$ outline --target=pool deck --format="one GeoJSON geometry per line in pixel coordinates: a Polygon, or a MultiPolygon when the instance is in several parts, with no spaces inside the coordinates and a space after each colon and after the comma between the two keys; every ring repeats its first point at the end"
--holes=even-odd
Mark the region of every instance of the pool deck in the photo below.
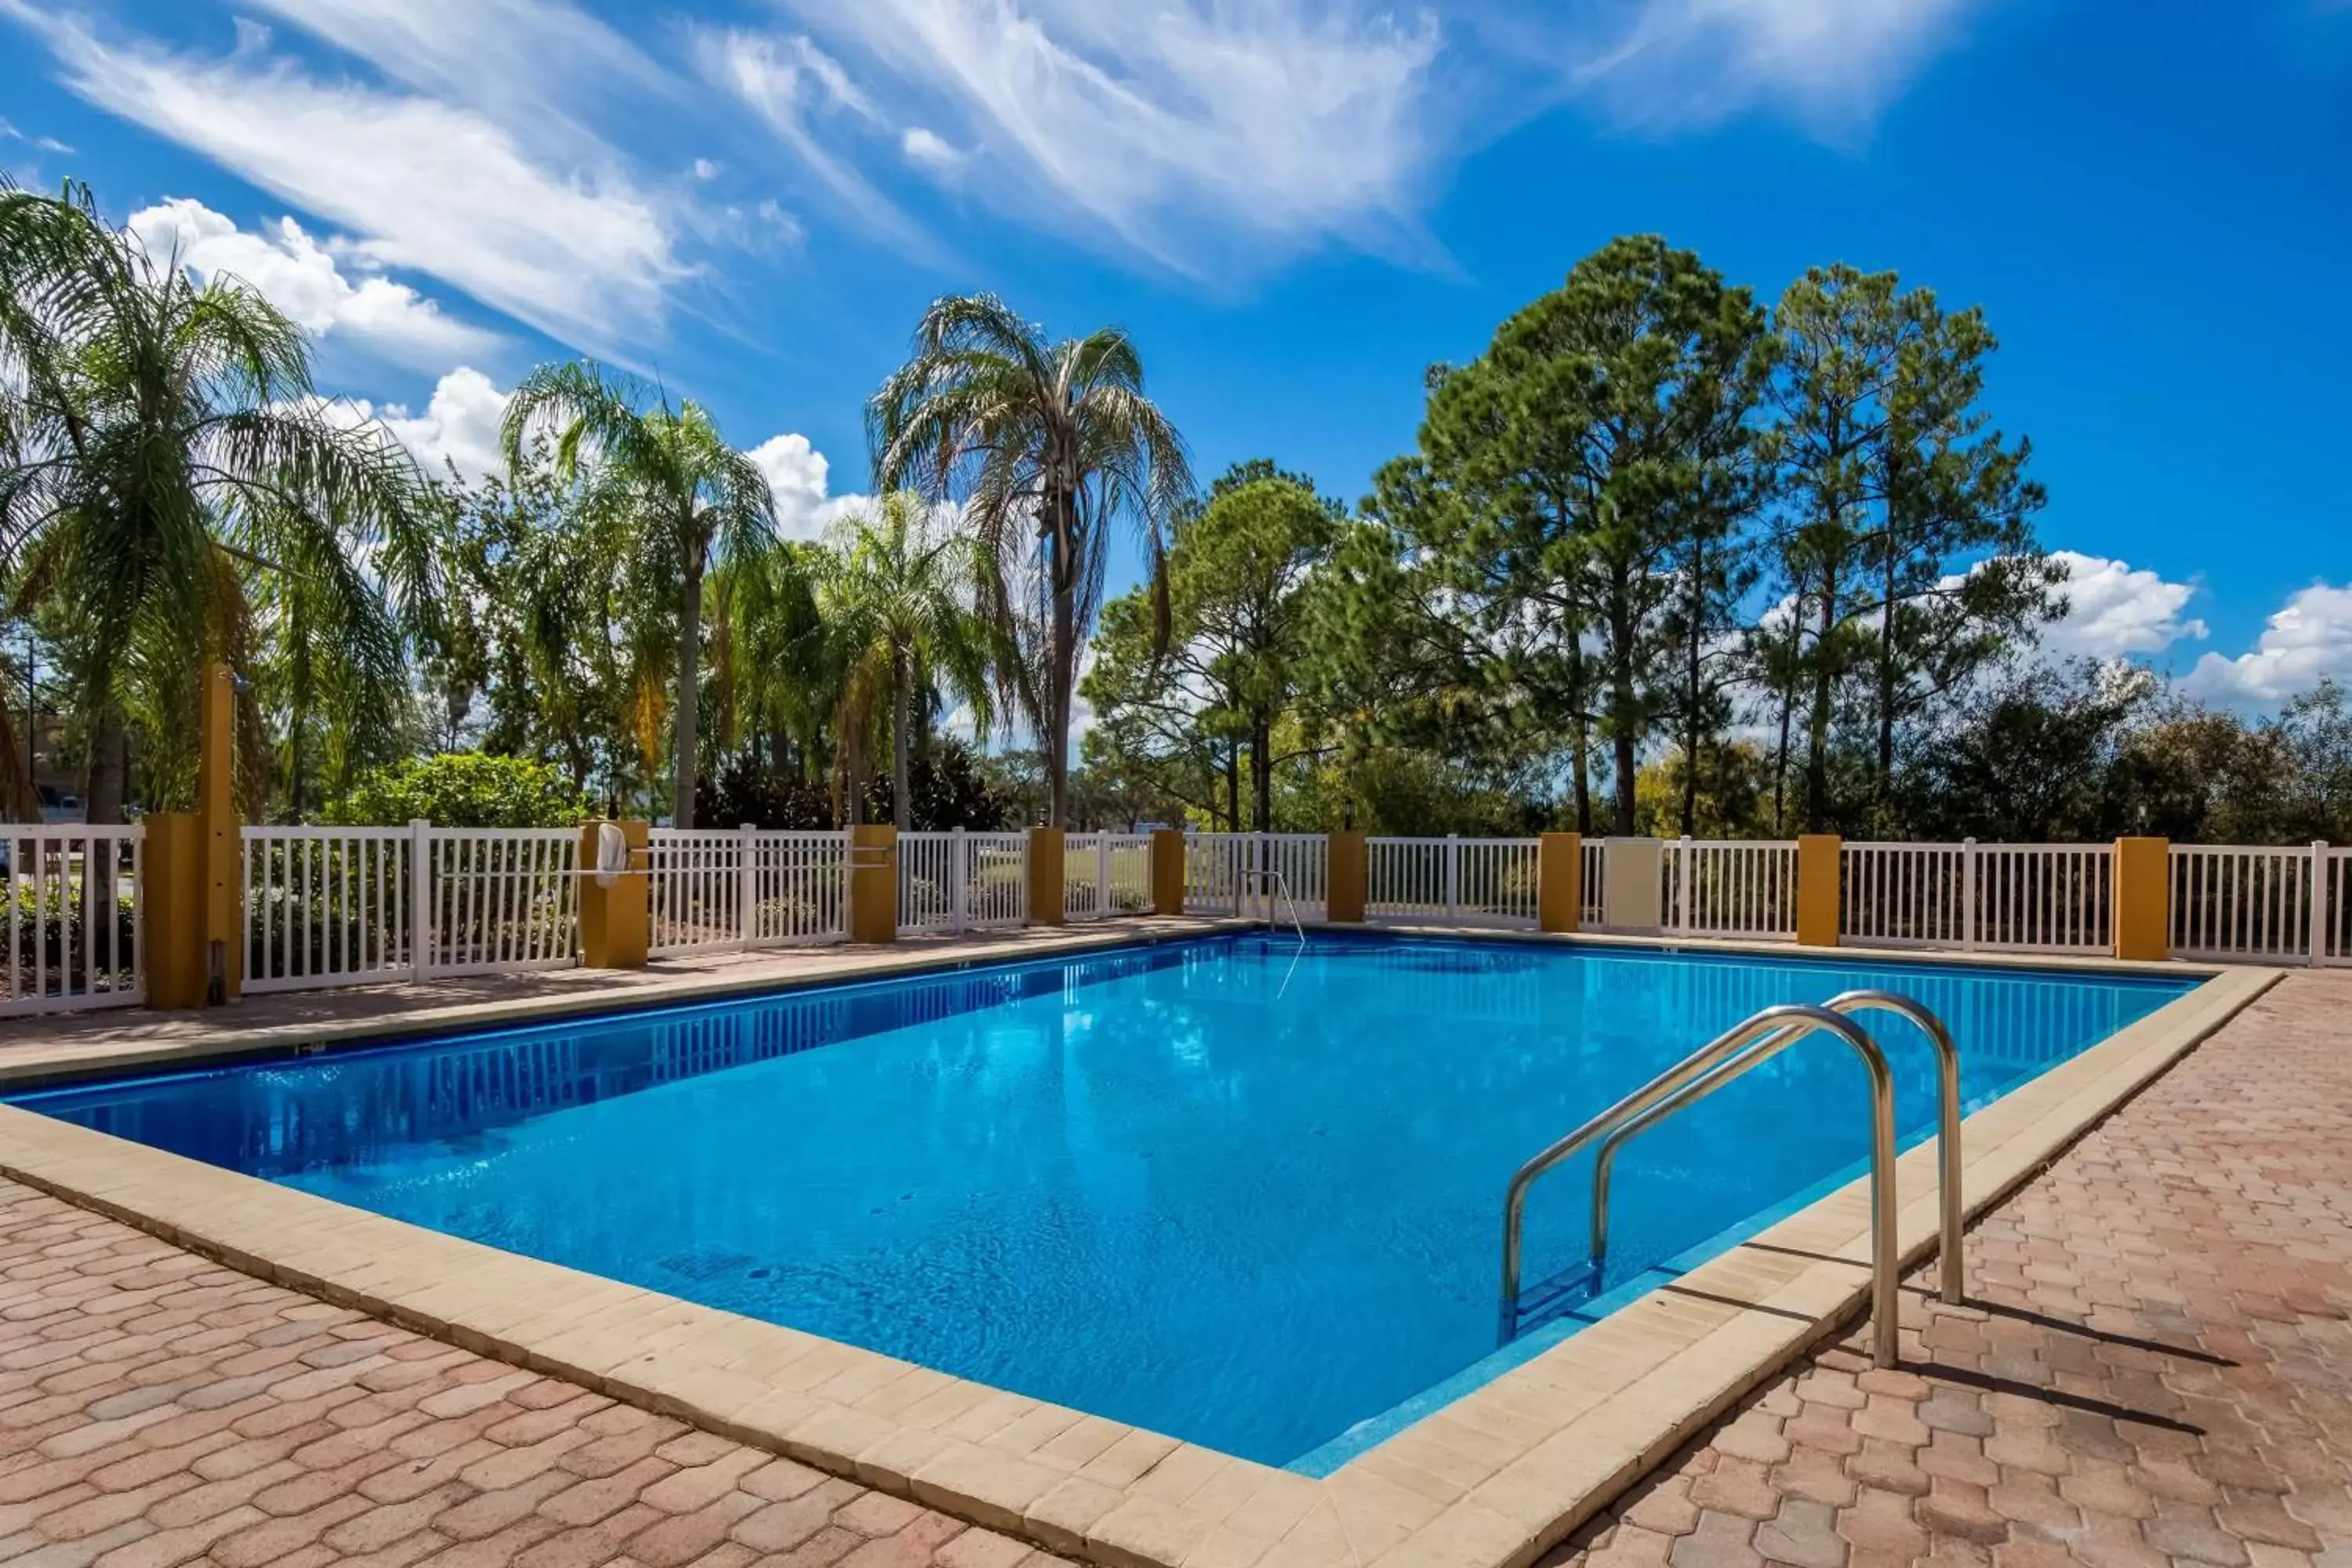
{"type": "MultiPolygon", "coordinates": [[[[1637,1554],[1658,1548],[1682,1568],[1762,1556],[1808,1565],[1845,1561],[1843,1531],[1881,1522],[1887,1507],[1860,1491],[1823,1535],[1794,1488],[1822,1479],[1810,1469],[1748,1459],[1776,1487],[1783,1468],[1792,1489],[1764,1495],[1750,1488],[1720,1506],[1692,1479],[1685,1500],[1694,1520],[1682,1534],[1633,1519],[1654,1490],[1622,1504],[1624,1522],[1585,1522],[1663,1458],[1709,1480],[1727,1472],[1719,1447],[1740,1443],[1757,1421],[1785,1422],[1812,1385],[1778,1376],[1850,1319],[1866,1287],[1865,1205],[1857,1183],[1413,1426],[1318,1482],[751,1321],[349,1210],[304,1194],[15,1111],[0,1113],[0,1170],[154,1232],[163,1241],[31,1194],[5,1193],[17,1202],[0,1214],[0,1237],[26,1228],[54,1241],[35,1248],[19,1276],[14,1240],[0,1241],[0,1559],[20,1545],[37,1562],[91,1562],[49,1518],[104,1518],[108,1530],[156,1530],[144,1504],[132,1514],[92,1497],[40,1506],[58,1488],[96,1486],[95,1468],[61,1463],[100,1452],[140,1459],[129,1489],[162,1485],[181,1473],[143,1436],[152,1426],[178,1453],[182,1420],[263,1396],[274,1384],[243,1385],[229,1404],[207,1406],[205,1388],[243,1376],[175,1365],[185,1348],[170,1333],[152,1346],[170,1373],[115,1387],[109,1368],[128,1377],[144,1352],[110,1350],[92,1303],[120,1288],[83,1276],[117,1249],[220,1276],[203,1258],[176,1254],[183,1243],[274,1284],[247,1284],[301,1310],[334,1314],[341,1339],[423,1331],[413,1342],[462,1366],[527,1367],[550,1405],[523,1446],[590,1443],[549,1422],[555,1409],[614,1421],[680,1417],[707,1430],[689,1444],[777,1455],[877,1489],[867,1510],[902,1519],[897,1540],[926,1509],[994,1529],[965,1552],[1012,1552],[1021,1541],[1123,1568],[1516,1568],[1553,1549],[1572,1529],[1597,1552],[1637,1554]],[[1702,1446],[1675,1452],[1710,1421],[1768,1384],[1754,1407],[1702,1446]]],[[[2042,1356],[2052,1379],[2038,1397],[2053,1410],[2074,1410],[2077,1363],[2053,1350],[2019,1351],[2006,1337],[2001,1292],[2011,1282],[2053,1284],[1996,1248],[2010,1215],[2084,1158],[2074,1139],[2155,1079],[2124,1119],[2164,1100],[2175,1079],[2158,1076],[2219,1028],[2197,1061],[2232,1057],[2249,1092],[2284,1090],[2282,1105],[2316,1105],[2343,1123],[2346,1082],[2297,1088],[2267,1077],[2254,1020],[2272,1017],[2279,1000],[2241,1014],[2277,976],[2233,971],[1970,1119],[1967,1191],[1985,1209],[2060,1156],[2056,1172],[1980,1226],[1969,1247],[1990,1310],[1931,1310],[1922,1300],[1906,1342],[1915,1360],[1975,1342],[1997,1393],[2032,1404],[2037,1388],[2012,1369],[2042,1356]]],[[[1134,940],[1139,924],[1168,935],[1210,929],[1209,922],[1121,922],[1117,929],[1025,934],[886,953],[842,950],[714,964],[654,990],[631,977],[515,999],[511,993],[412,995],[399,1023],[413,1029],[1134,940]]],[[[361,1005],[373,1026],[347,1021],[356,994],[255,999],[241,1018],[79,1020],[43,1028],[41,1043],[0,1032],[0,1058],[39,1051],[40,1072],[186,1058],[382,1026],[385,992],[361,1005]]],[[[1832,1349],[1811,1378],[1844,1373],[1861,1400],[1845,1474],[1858,1489],[1914,1496],[1859,1465],[1931,1421],[1926,1411],[1883,1424],[1873,1415],[1898,1375],[1851,1373],[1851,1352],[1832,1349]]],[[[425,1550],[386,1561],[412,1562],[446,1549],[451,1563],[510,1561],[540,1537],[496,1549],[460,1541],[429,1514],[404,1514],[425,1550]]],[[[1942,1485],[1924,1487],[1906,1517],[1941,1551],[1990,1536],[1979,1518],[1937,1511],[1942,1485]]],[[[2289,975],[2279,995],[2308,1007],[2314,1039],[2352,996],[2352,977],[2289,975]]],[[[1927,1159],[1905,1158],[1903,1237],[1915,1255],[1933,1237],[1932,1177],[1927,1159]]],[[[2088,1245],[2120,1252],[2129,1225],[2110,1213],[2122,1185],[2111,1169],[2080,1219],[2088,1245]]],[[[2158,1232],[2173,1269],[2228,1249],[2227,1212],[2205,1215],[2223,1234],[2158,1232]]],[[[549,1556],[530,1562],[687,1562],[614,1537],[604,1556],[549,1556]]],[[[117,1563],[165,1565],[178,1557],[125,1535],[117,1563]]],[[[2019,1321],[2056,1343],[2073,1342],[2062,1314],[2019,1321]]],[[[347,1553],[321,1533],[305,1539],[305,1566],[347,1553]]],[[[758,1543],[739,1540],[709,1561],[722,1568],[747,1562],[758,1543]]],[[[333,1494],[354,1520],[369,1510],[360,1482],[333,1494]]],[[[2003,1555],[2021,1560],[2025,1542],[2001,1515],[2003,1555]]],[[[249,1549],[212,1559],[236,1566],[276,1560],[249,1549]]],[[[316,1348],[376,1367],[390,1353],[316,1348]]],[[[2352,1387],[2352,1351],[2324,1375],[2352,1387]]],[[[2054,1270],[2080,1290],[2084,1264],[2064,1261],[2054,1270]]],[[[2260,1561],[2259,1553],[2204,1557],[2221,1568],[2260,1561]]],[[[2084,1294],[2080,1321],[2115,1305],[2084,1294]]],[[[539,1499],[497,1527],[521,1530],[539,1499]]],[[[185,1474],[204,1479],[203,1454],[187,1454],[185,1474]]],[[[887,1561],[921,1561],[906,1541],[887,1561]]],[[[2258,1138],[2232,1158],[2263,1158],[2258,1138]]],[[[2186,1173],[2179,1153],[2156,1170],[2186,1173]]]]}
{"type": "Polygon", "coordinates": [[[1921,1279],[1907,1295],[1901,1369],[1871,1371],[1858,1335],[1808,1359],[1674,1457],[1549,1561],[1553,1564],[1749,1568],[1767,1561],[1809,1568],[1933,1560],[2026,1568],[2075,1562],[2097,1568],[2296,1568],[2352,1563],[2352,973],[2294,973],[1970,1230],[1966,1251],[1973,1311],[1928,1311],[1921,1279]]]}

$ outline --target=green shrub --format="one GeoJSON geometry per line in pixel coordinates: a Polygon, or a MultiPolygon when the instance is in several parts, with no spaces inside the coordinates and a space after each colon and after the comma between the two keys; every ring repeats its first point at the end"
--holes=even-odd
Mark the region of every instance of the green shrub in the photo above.
{"type": "Polygon", "coordinates": [[[476,752],[450,752],[396,763],[365,775],[326,816],[331,824],[361,826],[398,826],[417,818],[450,827],[555,827],[577,826],[593,815],[591,804],[557,767],[523,758],[476,752]]]}

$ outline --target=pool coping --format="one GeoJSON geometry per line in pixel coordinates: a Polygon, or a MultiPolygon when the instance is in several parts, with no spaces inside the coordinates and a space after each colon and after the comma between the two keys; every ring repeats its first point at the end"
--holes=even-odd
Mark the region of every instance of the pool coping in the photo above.
{"type": "MultiPolygon", "coordinates": [[[[1526,1568],[1753,1387],[1861,1313],[1868,1290],[1867,1180],[1851,1183],[1395,1433],[1318,1480],[795,1331],[464,1240],[11,1107],[0,1107],[0,1173],[277,1282],[694,1424],[1109,1568],[1526,1568]]],[[[2282,971],[2088,961],[2059,965],[1992,955],[1703,942],[1667,937],[1614,942],[1772,956],[2106,971],[2207,977],[2203,984],[1968,1118],[1964,1187],[1974,1218],[2275,984],[2282,971]]],[[[1199,937],[1234,923],[1213,924],[913,955],[906,963],[765,981],[733,976],[458,1022],[486,1006],[411,1012],[337,1037],[350,1041],[906,974],[1199,937]]],[[[1918,1146],[1898,1161],[1899,1232],[1906,1262],[1931,1251],[1937,1228],[1933,1146],[1918,1146]]],[[[1407,934],[1560,942],[1530,933],[1410,930],[1407,934]]]]}

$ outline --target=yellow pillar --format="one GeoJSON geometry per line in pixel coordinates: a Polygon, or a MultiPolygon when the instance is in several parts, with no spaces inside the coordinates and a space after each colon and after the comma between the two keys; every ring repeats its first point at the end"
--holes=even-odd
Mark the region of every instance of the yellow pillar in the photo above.
{"type": "Polygon", "coordinates": [[[1796,879],[1797,940],[1800,945],[1823,947],[1839,946],[1842,863],[1842,839],[1836,835],[1803,835],[1799,839],[1796,879]]]}
{"type": "Polygon", "coordinates": [[[2114,844],[2113,931],[2114,955],[2120,959],[2159,961],[2168,957],[2170,871],[2168,840],[2159,837],[2122,837],[2114,844]]]}
{"type": "Polygon", "coordinates": [[[1060,827],[1040,826],[1028,829],[1028,924],[1057,927],[1066,923],[1065,859],[1066,856],[1066,830],[1060,827]]]}
{"type": "Polygon", "coordinates": [[[199,711],[199,772],[194,812],[150,815],[141,916],[149,980],[149,1005],[165,1008],[196,1007],[240,996],[245,940],[241,870],[242,836],[233,796],[236,680],[226,666],[211,661],[203,671],[199,711]]]}
{"type": "MultiPolygon", "coordinates": [[[[616,822],[626,847],[626,868],[612,875],[609,883],[602,873],[581,878],[580,921],[583,967],[597,969],[641,969],[647,961],[650,933],[650,881],[647,866],[648,824],[643,821],[616,822]]],[[[579,858],[581,869],[593,872],[599,867],[604,822],[583,826],[579,858]]]]}
{"type": "Polygon", "coordinates": [[[1326,919],[1334,923],[1362,923],[1366,919],[1369,873],[1367,836],[1360,830],[1339,830],[1328,835],[1326,919]]]}
{"type": "Polygon", "coordinates": [[[850,828],[849,938],[855,943],[892,944],[898,936],[898,866],[896,827],[887,825],[862,825],[850,828]]]}
{"type": "Polygon", "coordinates": [[[1539,929],[1546,932],[1572,933],[1580,930],[1583,898],[1581,835],[1574,832],[1542,833],[1538,842],[1538,905],[1539,929]]]}
{"type": "Polygon", "coordinates": [[[1181,829],[1156,829],[1150,837],[1150,885],[1154,913],[1161,915],[1181,915],[1184,911],[1185,868],[1184,837],[1181,829]]]}

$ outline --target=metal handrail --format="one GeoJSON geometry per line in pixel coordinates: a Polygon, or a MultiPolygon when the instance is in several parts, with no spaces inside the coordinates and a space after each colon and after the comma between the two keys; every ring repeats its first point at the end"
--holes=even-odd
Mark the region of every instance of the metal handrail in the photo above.
{"type": "MultiPolygon", "coordinates": [[[[1270,883],[1280,891],[1282,898],[1289,906],[1295,931],[1301,945],[1307,942],[1297,904],[1289,889],[1285,876],[1278,871],[1258,868],[1246,868],[1240,873],[1246,898],[1246,889],[1252,878],[1270,883]]],[[[1266,922],[1270,930],[1274,926],[1276,907],[1270,891],[1267,895],[1267,910],[1266,922]]]]}
{"type": "Polygon", "coordinates": [[[1871,1211],[1874,1365],[1895,1365],[1898,1342],[1897,1290],[1899,1280],[1893,1079],[1885,1058],[1870,1036],[1845,1016],[1817,1005],[1789,1004],[1762,1009],[1523,1163],[1507,1184],[1505,1206],[1498,1341],[1506,1344],[1517,1334],[1525,1198],[1535,1180],[1607,1133],[1698,1080],[1755,1040],[1788,1030],[1793,1039],[1827,1031],[1843,1040],[1862,1061],[1869,1079],[1872,1102],[1871,1211]]]}
{"type": "MultiPolygon", "coordinates": [[[[1961,1259],[1964,1206],[1961,1177],[1960,1085],[1958,1050],[1948,1030],[1932,1012],[1909,997],[1880,990],[1858,990],[1839,994],[1822,1005],[1845,1016],[1864,1010],[1890,1011],[1907,1018],[1927,1033],[1938,1060],[1939,1296],[1946,1304],[1958,1305],[1964,1300],[1961,1259]]],[[[1600,1144],[1594,1170],[1590,1235],[1592,1262],[1597,1271],[1606,1256],[1612,1170],[1621,1145],[1671,1114],[1774,1057],[1801,1036],[1798,1030],[1759,1039],[1614,1129],[1600,1144]]]]}

